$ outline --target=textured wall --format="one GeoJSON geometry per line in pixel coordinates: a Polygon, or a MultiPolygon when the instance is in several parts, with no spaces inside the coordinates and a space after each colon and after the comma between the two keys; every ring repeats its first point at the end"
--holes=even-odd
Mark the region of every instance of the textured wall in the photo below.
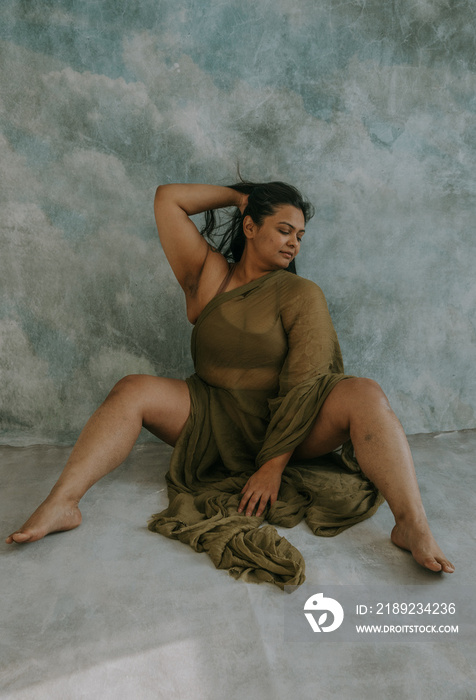
{"type": "Polygon", "coordinates": [[[152,205],[156,184],[174,181],[205,181],[225,184],[235,180],[237,160],[246,178],[291,180],[318,206],[301,255],[300,273],[317,281],[326,293],[349,372],[379,380],[408,432],[474,427],[476,387],[475,325],[475,146],[476,142],[475,5],[471,0],[350,0],[235,0],[41,1],[3,0],[0,12],[0,255],[0,400],[4,442],[70,441],[116,380],[127,373],[142,372],[182,377],[190,373],[189,334],[182,297],[156,239],[152,205]]]}

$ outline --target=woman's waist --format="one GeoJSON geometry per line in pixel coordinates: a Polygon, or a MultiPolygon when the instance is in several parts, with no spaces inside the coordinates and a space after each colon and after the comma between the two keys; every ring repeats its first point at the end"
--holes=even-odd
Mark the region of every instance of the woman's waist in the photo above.
{"type": "Polygon", "coordinates": [[[278,377],[276,371],[270,368],[263,368],[263,367],[247,369],[226,367],[202,368],[198,366],[195,369],[200,379],[212,387],[235,393],[244,394],[250,393],[255,396],[258,401],[260,399],[266,402],[267,399],[275,397],[278,393],[279,383],[278,377]]]}
{"type": "Polygon", "coordinates": [[[196,375],[207,387],[209,397],[210,405],[215,407],[224,414],[236,417],[237,413],[251,417],[257,418],[261,421],[269,421],[269,406],[268,401],[277,395],[277,391],[276,387],[271,388],[251,388],[239,386],[223,386],[223,384],[215,384],[196,373],[196,375]]]}

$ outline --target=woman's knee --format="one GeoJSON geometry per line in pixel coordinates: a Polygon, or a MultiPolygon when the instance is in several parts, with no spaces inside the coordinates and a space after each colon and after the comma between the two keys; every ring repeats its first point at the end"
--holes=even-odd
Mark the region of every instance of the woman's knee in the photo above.
{"type": "Polygon", "coordinates": [[[107,399],[118,400],[132,411],[136,411],[140,415],[144,425],[150,429],[159,426],[171,426],[169,430],[175,434],[178,425],[182,428],[188,417],[190,410],[190,395],[186,381],[143,374],[138,375],[127,375],[117,382],[110,393],[107,399]]]}
{"type": "Polygon", "coordinates": [[[135,374],[127,375],[120,379],[114,386],[109,395],[109,397],[119,396],[126,397],[131,401],[144,395],[144,393],[151,378],[149,375],[135,374]]]}
{"type": "Polygon", "coordinates": [[[374,408],[385,409],[391,409],[387,398],[384,392],[380,386],[375,380],[368,378],[351,378],[344,383],[349,382],[349,396],[352,407],[360,412],[374,408]]]}

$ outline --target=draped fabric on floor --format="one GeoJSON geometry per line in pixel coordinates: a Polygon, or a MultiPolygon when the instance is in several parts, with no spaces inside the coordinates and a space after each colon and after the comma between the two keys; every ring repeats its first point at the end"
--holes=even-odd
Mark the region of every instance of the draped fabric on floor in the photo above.
{"type": "Polygon", "coordinates": [[[259,517],[237,513],[242,489],[251,475],[268,460],[295,449],[308,435],[324,401],[337,383],[346,379],[339,345],[322,290],[312,282],[280,269],[234,290],[217,295],[202,311],[192,334],[192,352],[196,372],[187,381],[191,398],[191,413],[175,447],[167,477],[169,507],[149,520],[149,529],[188,544],[199,552],[207,552],[217,568],[228,569],[232,576],[251,582],[271,582],[281,587],[301,584],[305,579],[303,556],[272,526],[292,527],[304,519],[315,535],[332,536],[372,515],[383,500],[376,488],[362,473],[348,441],[340,451],[313,460],[291,461],[285,468],[277,501],[259,517]]]}

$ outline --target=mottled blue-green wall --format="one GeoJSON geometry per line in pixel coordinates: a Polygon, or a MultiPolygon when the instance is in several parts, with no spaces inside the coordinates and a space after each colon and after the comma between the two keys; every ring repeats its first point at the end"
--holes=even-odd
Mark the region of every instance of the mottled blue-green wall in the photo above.
{"type": "Polygon", "coordinates": [[[0,395],[3,442],[70,441],[116,380],[128,373],[141,372],[183,377],[192,371],[182,293],[169,270],[156,236],[152,205],[156,185],[173,181],[234,182],[237,161],[245,178],[288,180],[300,186],[317,207],[301,255],[299,273],[316,281],[325,291],[341,342],[347,371],[379,380],[408,433],[476,427],[475,279],[476,5],[472,0],[355,0],[341,3],[333,0],[101,0],[2,0],[0,15],[0,256],[0,395]]]}

